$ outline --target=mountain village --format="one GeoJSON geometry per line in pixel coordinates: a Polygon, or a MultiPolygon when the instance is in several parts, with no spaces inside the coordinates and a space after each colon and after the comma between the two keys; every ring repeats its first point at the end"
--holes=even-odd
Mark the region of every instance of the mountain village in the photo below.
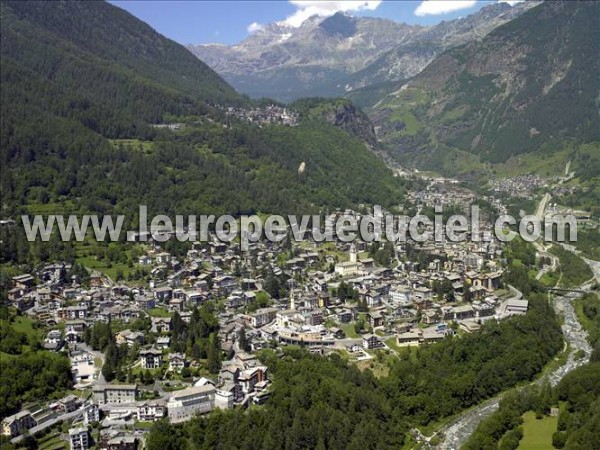
{"type": "MultiPolygon", "coordinates": [[[[222,243],[215,238],[207,244],[196,244],[182,260],[166,252],[161,243],[149,240],[137,263],[149,270],[146,285],[118,283],[99,272],[91,271],[88,289],[81,286],[76,278],[66,279],[71,266],[59,263],[46,266],[37,273],[15,276],[8,300],[22,313],[46,325],[45,349],[69,353],[74,384],[81,396],[71,395],[47,405],[32,405],[3,420],[2,433],[19,442],[25,433],[37,433],[60,422],[73,423],[67,433],[73,449],[86,449],[94,442],[87,426],[101,421],[100,448],[121,449],[136,448],[143,435],[143,424],[168,417],[173,424],[213,410],[261,405],[269,396],[269,373],[255,356],[261,349],[297,345],[319,354],[340,353],[350,360],[370,366],[383,354],[395,354],[401,348],[425,345],[476,331],[483,322],[526,313],[529,303],[517,289],[503,283],[503,248],[497,240],[419,243],[411,241],[394,244],[384,266],[366,242],[347,242],[253,243],[248,252],[240,252],[238,243],[222,243]],[[218,339],[224,362],[217,373],[208,373],[205,362],[171,348],[174,316],[189,325],[194,309],[209,303],[217,306],[218,339]],[[107,383],[100,370],[105,356],[86,344],[86,331],[99,322],[111,324],[116,344],[130,349],[137,355],[126,376],[107,383]],[[130,329],[142,319],[144,326],[130,329]],[[273,283],[282,285],[273,293],[273,283]]],[[[449,179],[429,179],[427,188],[406,196],[420,208],[449,205],[466,211],[475,198],[472,193],[449,179]]],[[[491,232],[492,224],[483,220],[482,231],[491,232]]],[[[490,198],[501,209],[501,201],[490,198]]]]}

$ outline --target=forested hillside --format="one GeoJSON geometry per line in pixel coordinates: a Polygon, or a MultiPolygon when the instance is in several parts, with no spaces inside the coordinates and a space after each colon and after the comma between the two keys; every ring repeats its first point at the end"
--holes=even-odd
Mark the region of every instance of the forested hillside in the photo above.
{"type": "Polygon", "coordinates": [[[385,448],[401,448],[408,440],[408,430],[413,426],[427,425],[454,414],[520,382],[533,379],[542,368],[562,347],[562,336],[555,313],[542,294],[533,294],[530,299],[530,310],[526,316],[510,318],[500,323],[487,322],[480,333],[466,335],[459,339],[449,339],[441,343],[416,349],[416,353],[390,363],[390,375],[377,380],[370,371],[362,372],[335,354],[327,358],[311,355],[303,350],[291,348],[278,356],[268,351],[261,356],[273,377],[272,396],[264,407],[215,413],[205,418],[197,418],[179,427],[160,422],[154,426],[147,441],[149,450],[179,449],[188,446],[199,449],[240,448],[287,449],[310,448],[380,449],[385,448]]]}
{"type": "Polygon", "coordinates": [[[439,56],[422,72],[407,83],[389,88],[387,96],[374,106],[371,114],[391,152],[403,159],[408,157],[421,166],[448,172],[464,172],[481,168],[490,163],[501,163],[525,153],[538,152],[540,158],[571,145],[599,141],[600,120],[597,101],[600,90],[599,72],[600,30],[598,23],[600,3],[589,2],[544,2],[495,30],[481,40],[447,51],[439,56]]]}
{"type": "Polygon", "coordinates": [[[404,192],[400,183],[360,140],[326,121],[308,117],[298,127],[270,126],[262,127],[226,118],[223,110],[228,104],[240,107],[257,106],[235,92],[220,77],[181,46],[161,36],[145,24],[116,7],[104,2],[2,2],[2,94],[0,132],[2,183],[2,217],[10,217],[22,212],[74,212],[133,213],[139,204],[147,204],[152,212],[215,213],[316,211],[323,207],[342,207],[363,203],[396,204],[404,192]],[[182,122],[182,130],[172,131],[151,126],[167,122],[182,122]],[[302,161],[306,170],[297,174],[302,161]]]}

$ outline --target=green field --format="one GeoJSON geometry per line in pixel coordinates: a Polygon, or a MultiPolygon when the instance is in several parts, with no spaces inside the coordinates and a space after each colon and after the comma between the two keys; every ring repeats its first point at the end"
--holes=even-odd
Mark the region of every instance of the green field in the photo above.
{"type": "Polygon", "coordinates": [[[24,333],[29,337],[27,338],[42,336],[42,332],[38,329],[34,328],[33,324],[33,320],[28,317],[20,316],[15,318],[14,322],[12,324],[13,329],[18,332],[24,333]]]}
{"type": "MultiPolygon", "coordinates": [[[[118,244],[112,243],[107,247],[103,247],[100,243],[96,242],[89,236],[85,242],[80,242],[76,243],[75,251],[77,263],[89,269],[96,270],[109,277],[116,282],[118,273],[123,275],[123,282],[129,275],[134,273],[138,269],[144,268],[137,263],[132,254],[132,249],[123,250],[118,244]],[[99,259],[98,255],[108,251],[109,247],[119,252],[124,252],[124,256],[121,261],[109,261],[106,259],[99,259]],[[125,261],[132,261],[131,266],[125,261]]],[[[137,248],[136,253],[144,254],[144,247],[140,245],[137,248]]]]}
{"type": "Polygon", "coordinates": [[[347,338],[357,339],[361,337],[359,334],[357,334],[354,328],[354,323],[348,323],[350,324],[345,324],[341,326],[341,328],[344,332],[347,338]]]}
{"type": "Polygon", "coordinates": [[[545,416],[540,420],[536,419],[534,412],[529,411],[522,416],[524,420],[523,426],[523,437],[517,450],[548,450],[553,448],[552,443],[552,435],[557,429],[558,417],[545,416]]]}
{"type": "Polygon", "coordinates": [[[147,311],[150,316],[155,317],[170,317],[171,313],[165,308],[155,307],[156,308],[152,308],[147,311]]]}

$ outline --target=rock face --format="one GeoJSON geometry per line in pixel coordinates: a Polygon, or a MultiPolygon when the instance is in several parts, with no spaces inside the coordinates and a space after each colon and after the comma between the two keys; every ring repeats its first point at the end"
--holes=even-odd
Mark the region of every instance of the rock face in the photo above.
{"type": "Polygon", "coordinates": [[[351,103],[345,103],[331,109],[326,110],[322,113],[322,117],[329,123],[340,128],[353,135],[362,139],[370,145],[375,145],[377,141],[373,125],[370,119],[365,113],[358,109],[351,103]]]}
{"type": "Polygon", "coordinates": [[[531,7],[535,2],[524,2],[511,7],[507,3],[490,5],[470,16],[428,27],[407,25],[383,19],[362,17],[357,19],[340,13],[328,18],[312,17],[296,28],[280,23],[271,24],[258,31],[239,44],[232,46],[213,44],[188,46],[189,50],[220,74],[238,90],[253,97],[270,97],[286,101],[307,96],[338,96],[350,91],[377,83],[402,80],[417,74],[439,54],[446,49],[481,38],[498,26],[509,21],[531,7]]]}

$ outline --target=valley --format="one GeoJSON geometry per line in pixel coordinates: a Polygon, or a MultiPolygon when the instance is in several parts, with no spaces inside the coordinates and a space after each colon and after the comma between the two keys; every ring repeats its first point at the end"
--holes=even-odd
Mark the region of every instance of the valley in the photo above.
{"type": "Polygon", "coordinates": [[[600,113],[599,2],[272,2],[238,2],[233,10],[222,2],[25,2],[0,0],[0,151],[0,448],[151,450],[256,448],[275,449],[527,450],[536,445],[568,450],[588,450],[587,443],[600,441],[600,113]],[[118,230],[103,225],[120,219],[118,230]]]}

